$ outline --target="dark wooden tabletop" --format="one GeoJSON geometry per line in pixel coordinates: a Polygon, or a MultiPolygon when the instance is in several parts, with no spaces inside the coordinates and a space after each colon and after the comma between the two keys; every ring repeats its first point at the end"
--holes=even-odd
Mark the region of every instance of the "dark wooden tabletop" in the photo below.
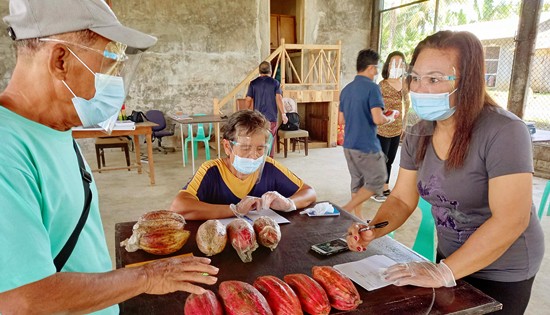
{"type": "MultiPolygon", "coordinates": [[[[240,280],[252,284],[257,277],[263,275],[273,275],[280,278],[289,273],[304,273],[311,276],[311,267],[318,265],[332,265],[358,260],[377,254],[383,254],[397,262],[419,260],[418,255],[400,243],[386,236],[372,242],[364,253],[346,252],[327,257],[320,256],[309,249],[311,245],[336,238],[344,234],[355,218],[343,210],[338,217],[310,217],[294,212],[281,214],[292,222],[281,226],[282,237],[278,247],[272,252],[261,245],[253,254],[253,262],[243,263],[229,242],[223,252],[211,257],[212,264],[220,268],[218,283],[208,288],[215,292],[220,282],[227,280],[240,280]]],[[[331,314],[483,314],[502,309],[500,303],[463,281],[459,280],[456,287],[435,289],[409,286],[403,287],[389,286],[369,292],[356,284],[363,302],[358,309],[350,312],[344,312],[333,309],[331,314]]],[[[187,293],[179,292],[160,296],[143,294],[120,304],[121,314],[177,314],[182,315],[187,293]]],[[[141,251],[129,253],[123,248],[116,246],[116,264],[119,269],[128,264],[161,258],[141,251]]],[[[197,248],[195,240],[196,231],[203,221],[188,221],[186,228],[193,233],[182,249],[172,255],[192,253],[196,256],[204,256],[197,248]]],[[[115,244],[131,236],[133,222],[116,223],[115,230],[115,244]]]]}

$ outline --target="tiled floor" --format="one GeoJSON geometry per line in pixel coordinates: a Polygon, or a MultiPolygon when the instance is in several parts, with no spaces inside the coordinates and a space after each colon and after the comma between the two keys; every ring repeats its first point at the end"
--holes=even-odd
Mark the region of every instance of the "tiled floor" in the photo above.
{"type": "MultiPolygon", "coordinates": [[[[118,222],[134,221],[144,212],[157,209],[166,209],[180,188],[190,179],[192,172],[190,166],[183,168],[181,151],[165,154],[157,152],[154,155],[156,179],[156,186],[150,186],[147,172],[139,176],[136,171],[129,172],[124,170],[93,173],[98,186],[102,216],[108,245],[114,260],[114,224],[118,222]]],[[[305,157],[303,152],[289,153],[288,158],[283,158],[282,154],[275,157],[281,162],[292,170],[306,182],[316,189],[319,200],[328,200],[336,204],[343,205],[350,198],[349,187],[350,179],[341,146],[335,148],[313,149],[309,150],[309,156],[305,157]]],[[[545,314],[550,308],[550,302],[547,297],[550,290],[550,261],[548,253],[550,252],[550,239],[546,233],[546,255],[535,283],[530,304],[525,314],[545,314]]],[[[406,245],[411,246],[414,241],[420,218],[419,209],[395,234],[395,238],[406,245]]],[[[124,153],[116,149],[107,149],[106,154],[107,166],[124,165],[124,153]]],[[[534,201],[537,208],[546,183],[546,179],[534,178],[534,201]]],[[[372,217],[380,204],[370,200],[363,205],[363,215],[367,218],[372,217]]],[[[86,150],[85,154],[89,164],[96,166],[94,150],[86,150]]],[[[550,217],[544,217],[542,224],[545,231],[550,230],[550,217]]],[[[200,150],[197,165],[204,161],[204,151],[200,150]]],[[[396,174],[392,174],[390,185],[394,183],[396,174]]],[[[211,151],[212,156],[215,157],[216,151],[211,151]]]]}

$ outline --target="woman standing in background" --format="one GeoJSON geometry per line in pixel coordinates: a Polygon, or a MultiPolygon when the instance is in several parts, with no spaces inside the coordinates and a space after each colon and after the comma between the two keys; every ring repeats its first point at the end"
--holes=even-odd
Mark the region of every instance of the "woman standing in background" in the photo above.
{"type": "MultiPolygon", "coordinates": [[[[403,97],[403,93],[407,93],[406,88],[402,81],[405,74],[406,64],[404,54],[398,51],[393,51],[388,56],[383,66],[382,75],[383,79],[379,84],[382,94],[385,106],[385,110],[397,110],[401,113],[404,113],[403,102],[404,98],[408,103],[408,99],[403,97]]],[[[389,182],[391,172],[392,164],[395,158],[400,141],[402,130],[402,114],[391,123],[379,126],[377,133],[383,152],[387,158],[386,164],[387,170],[387,178],[384,187],[383,195],[375,195],[370,198],[377,202],[384,202],[390,193],[389,182]]]]}

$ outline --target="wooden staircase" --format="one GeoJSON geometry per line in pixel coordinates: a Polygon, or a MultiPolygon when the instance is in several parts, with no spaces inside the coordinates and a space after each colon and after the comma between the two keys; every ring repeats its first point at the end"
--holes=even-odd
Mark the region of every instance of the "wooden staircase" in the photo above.
{"type": "MultiPolygon", "coordinates": [[[[281,38],[281,45],[270,54],[265,60],[274,64],[272,77],[276,77],[279,72],[283,97],[293,98],[299,105],[299,113],[302,119],[302,128],[308,130],[312,136],[318,134],[325,147],[336,146],[338,109],[340,85],[341,41],[333,45],[286,44],[281,38]]],[[[256,66],[232,91],[220,100],[214,99],[213,114],[229,114],[238,110],[238,104],[245,98],[250,81],[260,75],[256,66]]]]}

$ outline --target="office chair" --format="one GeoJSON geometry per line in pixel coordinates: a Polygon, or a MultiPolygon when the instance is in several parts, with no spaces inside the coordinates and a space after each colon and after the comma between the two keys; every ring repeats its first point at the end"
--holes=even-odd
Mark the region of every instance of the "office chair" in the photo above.
{"type": "Polygon", "coordinates": [[[415,241],[412,248],[414,251],[420,254],[429,260],[435,262],[436,255],[435,240],[435,223],[431,211],[431,204],[426,201],[420,196],[418,206],[422,213],[422,217],[415,241]]]}
{"type": "Polygon", "coordinates": [[[175,125],[173,124],[168,125],[166,121],[165,117],[162,111],[156,110],[150,110],[146,112],[146,116],[147,120],[152,122],[158,124],[158,126],[152,127],[152,133],[153,141],[158,138],[158,145],[157,149],[161,152],[167,153],[166,148],[162,146],[162,138],[168,136],[174,136],[174,131],[175,125]]]}
{"type": "MultiPolygon", "coordinates": [[[[205,147],[205,156],[206,160],[210,160],[210,153],[209,142],[212,134],[213,124],[211,123],[208,124],[208,134],[206,134],[204,128],[204,124],[200,123],[196,123],[197,128],[196,133],[193,137],[193,147],[194,153],[193,158],[196,159],[198,155],[198,142],[203,142],[205,147]]],[[[187,165],[188,162],[188,144],[191,140],[191,133],[193,133],[193,124],[188,124],[188,135],[185,139],[184,148],[184,160],[187,165]]],[[[206,114],[195,114],[195,116],[203,116],[206,114]]]]}

